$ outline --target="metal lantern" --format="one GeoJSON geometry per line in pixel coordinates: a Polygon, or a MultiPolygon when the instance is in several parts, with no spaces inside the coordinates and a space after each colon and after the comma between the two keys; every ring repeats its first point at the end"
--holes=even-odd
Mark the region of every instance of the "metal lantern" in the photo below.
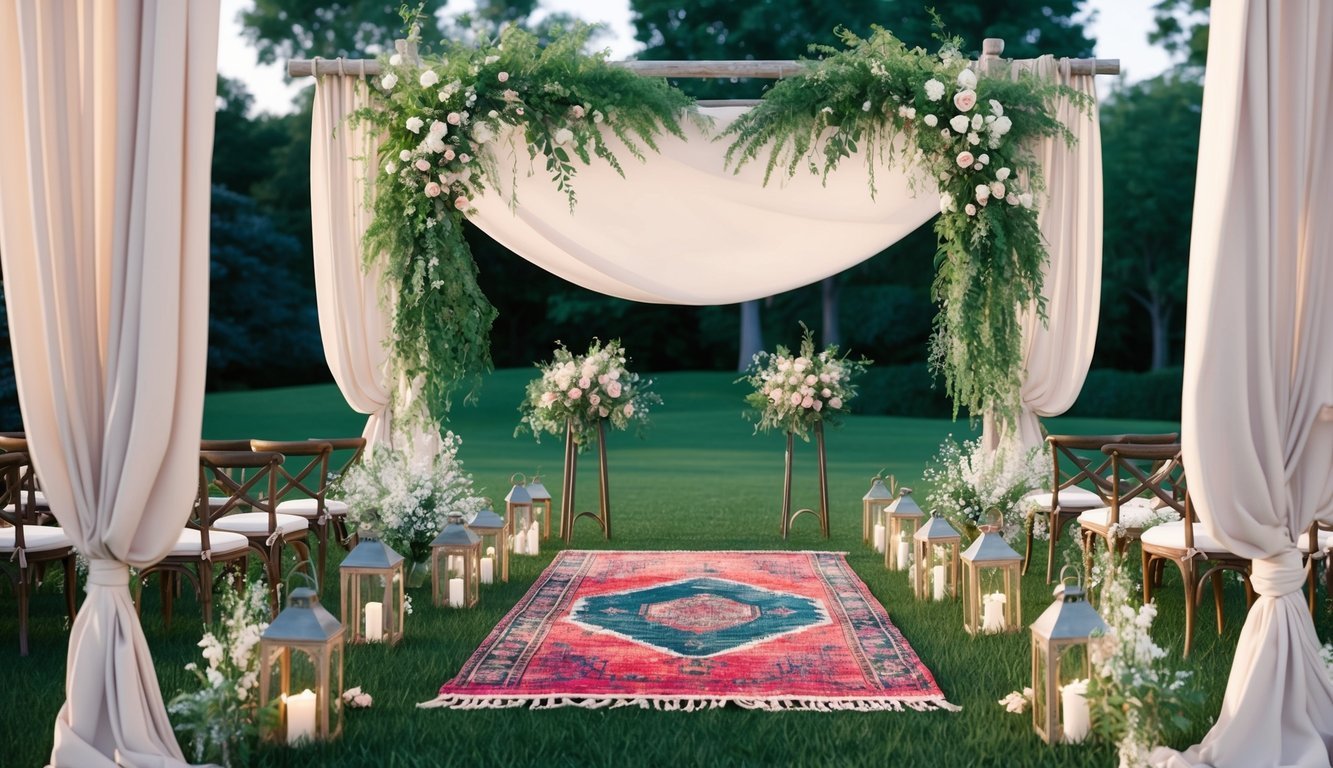
{"type": "Polygon", "coordinates": [[[1085,592],[1078,580],[1077,569],[1070,584],[1062,570],[1061,583],[1055,590],[1055,600],[1031,626],[1033,713],[1034,730],[1048,743],[1083,741],[1090,729],[1090,715],[1086,694],[1086,685],[1091,673],[1091,648],[1108,630],[1107,625],[1086,599],[1085,592]]]}
{"type": "Polygon", "coordinates": [[[538,554],[535,547],[529,546],[537,541],[537,535],[531,535],[534,523],[533,500],[526,486],[526,477],[520,473],[516,473],[510,477],[512,488],[505,498],[506,506],[506,518],[510,525],[511,549],[515,554],[538,554]]]}
{"type": "Polygon", "coordinates": [[[887,534],[885,550],[885,565],[890,570],[907,570],[909,566],[914,535],[921,523],[924,513],[911,496],[911,489],[904,487],[899,489],[899,495],[884,511],[884,515],[887,519],[887,534]]]}
{"type": "Polygon", "coordinates": [[[1021,574],[1022,556],[1009,547],[999,532],[1000,527],[997,523],[981,527],[981,534],[961,556],[963,565],[962,580],[964,616],[964,627],[969,634],[1019,631],[1021,618],[1021,574]]]}
{"type": "Polygon", "coordinates": [[[549,539],[551,531],[552,503],[552,496],[540,480],[540,476],[534,476],[526,488],[531,498],[535,516],[541,516],[541,539],[549,539]]]}
{"type": "Polygon", "coordinates": [[[358,542],[339,567],[341,588],[341,616],[344,627],[350,628],[348,643],[381,643],[396,644],[403,638],[403,624],[406,610],[404,558],[372,533],[361,531],[358,542]]]}
{"type": "Polygon", "coordinates": [[[913,534],[913,561],[909,569],[909,580],[912,584],[915,597],[922,600],[931,599],[938,601],[957,596],[960,566],[961,535],[942,516],[933,516],[913,534]]]}
{"type": "Polygon", "coordinates": [[[480,562],[480,584],[492,584],[498,579],[507,583],[509,579],[509,548],[507,544],[510,536],[510,528],[507,520],[501,517],[488,507],[477,514],[466,527],[481,538],[483,551],[480,562]]]}
{"type": "MultiPolygon", "coordinates": [[[[879,474],[872,478],[871,487],[863,497],[863,542],[872,544],[877,552],[885,550],[886,531],[884,527],[883,516],[885,507],[894,500],[894,495],[890,488],[885,486],[883,479],[879,474]]],[[[891,476],[890,483],[894,482],[891,476]]]]}
{"type": "Polygon", "coordinates": [[[303,741],[325,741],[337,737],[342,731],[344,627],[321,605],[314,589],[302,587],[292,590],[286,607],[260,636],[260,702],[280,701],[276,722],[262,724],[264,739],[293,745],[303,741]]]}
{"type": "Polygon", "coordinates": [[[450,512],[446,526],[431,544],[432,592],[434,605],[452,608],[470,608],[478,604],[480,575],[481,537],[466,527],[462,512],[450,512]]]}

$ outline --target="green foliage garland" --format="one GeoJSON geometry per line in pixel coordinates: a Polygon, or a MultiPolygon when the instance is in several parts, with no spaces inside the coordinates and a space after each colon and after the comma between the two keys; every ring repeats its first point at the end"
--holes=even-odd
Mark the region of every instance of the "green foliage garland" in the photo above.
{"type": "Polygon", "coordinates": [[[933,297],[940,306],[932,338],[931,365],[943,377],[955,410],[964,405],[974,416],[989,411],[1008,421],[1017,413],[1023,361],[1019,309],[1033,306],[1045,317],[1041,289],[1046,256],[1031,195],[1041,187],[1040,166],[1029,150],[1033,139],[1051,136],[1071,137],[1047,106],[1054,97],[1079,98],[1070,88],[1040,83],[1033,77],[975,76],[955,39],[945,41],[938,55],[907,47],[885,29],[876,28],[868,39],[840,30],[846,48],[811,46],[820,59],[808,62],[806,72],[777,83],[758,106],[732,123],[725,134],[734,137],[725,157],[733,169],[767,155],[766,183],[776,170],[791,177],[802,167],[825,177],[843,160],[861,152],[870,170],[870,192],[875,194],[874,169],[880,163],[899,163],[922,170],[938,186],[942,211],[934,225],[939,239],[933,297]]]}
{"type": "MultiPolygon", "coordinates": [[[[474,196],[494,187],[501,169],[493,148],[506,142],[510,131],[519,131],[533,161],[540,157],[546,170],[574,207],[575,159],[587,165],[599,157],[623,175],[622,165],[607,140],[613,135],[624,150],[640,160],[663,131],[681,136],[680,117],[693,115],[693,101],[661,80],[646,78],[606,63],[604,54],[582,54],[590,29],[582,26],[542,47],[532,34],[510,26],[495,40],[482,40],[475,45],[446,44],[441,54],[414,61],[400,54],[382,59],[383,75],[373,88],[373,104],[354,115],[384,134],[374,188],[373,217],[364,240],[368,260],[384,260],[385,272],[395,283],[392,357],[403,380],[420,383],[421,395],[433,419],[445,421],[453,393],[463,384],[473,388],[490,365],[489,332],[496,312],[477,285],[477,270],[464,236],[463,223],[474,196]]],[[[519,173],[517,161],[502,172],[519,173]]]]}

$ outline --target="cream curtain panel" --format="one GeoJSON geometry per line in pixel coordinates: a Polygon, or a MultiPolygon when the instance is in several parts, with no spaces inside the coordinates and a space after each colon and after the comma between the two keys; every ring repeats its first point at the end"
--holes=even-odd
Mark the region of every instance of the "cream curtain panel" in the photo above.
{"type": "Polygon", "coordinates": [[[64,705],[57,718],[51,763],[56,766],[178,766],[184,763],[164,707],[154,668],[128,589],[129,567],[150,565],[169,552],[188,516],[196,492],[207,340],[209,206],[219,8],[217,0],[17,0],[0,4],[0,148],[0,244],[18,390],[33,459],[57,519],[90,563],[87,594],[71,633],[64,705]]]}
{"type": "Polygon", "coordinates": [[[1317,519],[1333,523],[1333,425],[1320,411],[1333,401],[1333,303],[1333,149],[1329,142],[1333,102],[1327,79],[1333,68],[1333,5],[1323,0],[1220,0],[1213,3],[1190,263],[1182,434],[1191,491],[1205,529],[1235,553],[1254,559],[1252,581],[1259,596],[1243,627],[1219,718],[1202,743],[1180,754],[1164,749],[1153,755],[1159,766],[1268,767],[1333,765],[1333,686],[1326,676],[1313,623],[1301,591],[1304,575],[1295,541],[1317,519]]]}
{"type": "MultiPolygon", "coordinates": [[[[1025,371],[1020,393],[1022,404],[1015,437],[1025,449],[1040,446],[1044,441],[1038,418],[1060,415],[1073,405],[1081,391],[1093,355],[1099,318],[1102,265],[1102,172],[1100,134],[1094,77],[1072,77],[1053,57],[1045,56],[1031,61],[1028,68],[1039,77],[1058,81],[1087,96],[1092,106],[1086,114],[1067,100],[1058,105],[1058,115],[1077,140],[1072,145],[1060,139],[1044,139],[1036,149],[1048,187],[1040,208],[1039,223],[1050,253],[1043,289],[1047,304],[1047,323],[1032,308],[1022,314],[1025,371]]],[[[989,414],[983,423],[983,444],[995,448],[1004,437],[989,414]]]]}

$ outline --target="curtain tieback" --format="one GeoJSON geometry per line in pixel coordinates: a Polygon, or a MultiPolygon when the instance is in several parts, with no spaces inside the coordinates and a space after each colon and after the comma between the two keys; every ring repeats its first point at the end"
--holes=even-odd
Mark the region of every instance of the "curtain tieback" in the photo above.
{"type": "Polygon", "coordinates": [[[1185,558],[1188,560],[1200,557],[1203,553],[1199,549],[1190,547],[1185,550],[1185,558]]]}
{"type": "Polygon", "coordinates": [[[211,549],[205,549],[200,552],[200,557],[201,561],[211,562],[212,556],[211,549]]]}
{"type": "Polygon", "coordinates": [[[21,547],[17,547],[11,555],[10,561],[12,562],[17,559],[20,569],[26,569],[28,565],[26,555],[25,548],[21,547]]]}
{"type": "Polygon", "coordinates": [[[274,546],[281,536],[281,531],[274,530],[276,531],[272,532],[265,542],[266,546],[270,547],[274,546]]]}
{"type": "Polygon", "coordinates": [[[1306,570],[1299,551],[1294,545],[1270,557],[1253,559],[1251,569],[1251,582],[1258,595],[1269,597],[1281,597],[1302,590],[1306,580],[1306,570]]]}
{"type": "Polygon", "coordinates": [[[126,563],[107,559],[90,559],[89,564],[88,586],[105,587],[128,587],[130,582],[130,569],[126,563]]]}

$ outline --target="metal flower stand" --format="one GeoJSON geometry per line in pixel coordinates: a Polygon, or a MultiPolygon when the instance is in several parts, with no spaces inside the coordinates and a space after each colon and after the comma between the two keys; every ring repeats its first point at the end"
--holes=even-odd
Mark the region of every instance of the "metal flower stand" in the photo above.
{"type": "Polygon", "coordinates": [[[575,502],[578,450],[573,423],[567,422],[565,455],[561,502],[560,523],[560,536],[567,545],[572,539],[574,523],[580,518],[585,517],[591,518],[601,526],[605,539],[611,540],[611,524],[609,494],[609,481],[605,435],[605,419],[597,421],[597,446],[599,462],[599,480],[600,502],[598,512],[575,512],[575,502]]]}
{"type": "Polygon", "coordinates": [[[818,460],[819,480],[819,509],[801,508],[793,512],[791,508],[791,495],[794,436],[792,432],[787,432],[781,528],[782,537],[786,539],[793,523],[801,514],[808,513],[815,515],[819,520],[821,534],[825,539],[829,538],[828,494],[826,456],[823,425],[821,420],[814,424],[818,460]]]}

